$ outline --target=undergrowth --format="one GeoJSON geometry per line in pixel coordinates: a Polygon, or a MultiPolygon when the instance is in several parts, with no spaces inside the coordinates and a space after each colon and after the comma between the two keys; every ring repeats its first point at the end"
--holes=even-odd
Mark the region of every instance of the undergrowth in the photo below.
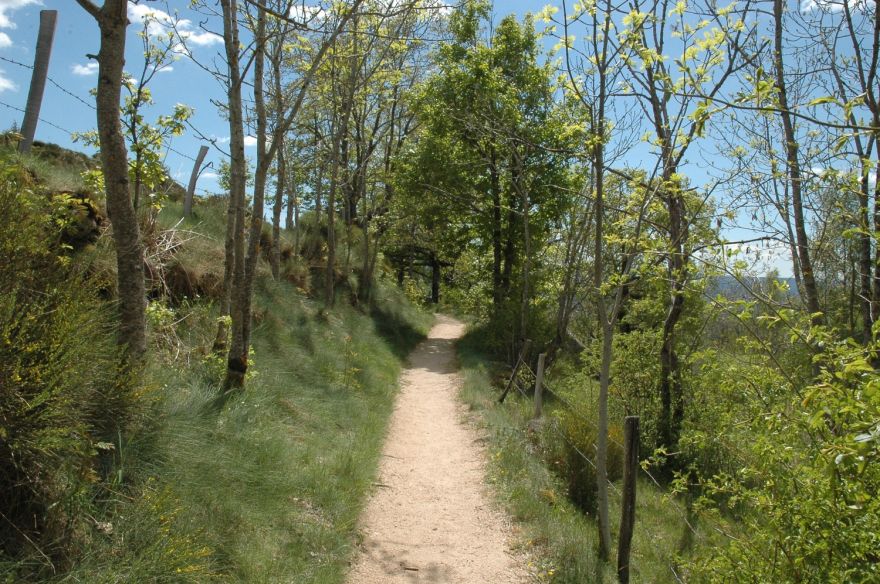
{"type": "MultiPolygon", "coordinates": [[[[472,330],[458,343],[458,354],[462,366],[463,384],[461,398],[477,416],[478,423],[488,432],[490,480],[499,499],[522,528],[522,543],[534,558],[533,567],[540,581],[561,584],[617,582],[616,563],[604,563],[598,559],[597,527],[593,516],[584,513],[569,498],[569,486],[560,469],[550,468],[559,463],[546,453],[566,450],[558,436],[547,425],[561,413],[561,405],[548,396],[545,400],[544,423],[538,426],[529,424],[533,413],[533,402],[512,390],[503,404],[497,404],[500,391],[491,381],[502,376],[501,366],[490,361],[481,344],[479,331],[472,330]]],[[[673,583],[677,581],[673,570],[680,571],[677,560],[680,555],[688,555],[694,536],[686,525],[681,504],[645,480],[640,479],[637,488],[637,512],[631,559],[631,582],[658,583],[673,583]]],[[[615,551],[620,512],[620,482],[616,481],[609,495],[615,551]]],[[[707,537],[705,530],[692,521],[700,537],[707,537]]]]}

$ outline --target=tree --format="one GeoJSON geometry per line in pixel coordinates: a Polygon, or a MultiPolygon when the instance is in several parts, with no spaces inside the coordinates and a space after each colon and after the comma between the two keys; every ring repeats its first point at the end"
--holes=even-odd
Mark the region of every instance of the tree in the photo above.
{"type": "Polygon", "coordinates": [[[646,182],[665,206],[667,239],[664,253],[669,283],[668,307],[662,330],[660,360],[661,370],[658,390],[662,401],[660,446],[674,448],[684,414],[680,365],[676,344],[676,329],[684,314],[687,282],[693,276],[692,255],[694,248],[692,228],[701,212],[711,208],[704,202],[687,203],[691,192],[687,181],[680,173],[687,153],[696,140],[704,136],[707,123],[721,109],[713,104],[731,77],[750,62],[742,49],[752,30],[743,20],[752,3],[719,7],[713,2],[690,4],[683,1],[668,9],[666,2],[633,0],[628,4],[629,12],[620,20],[623,26],[618,35],[626,52],[623,57],[629,72],[627,87],[643,112],[647,123],[646,137],[654,151],[655,163],[646,182]],[[670,64],[667,58],[673,51],[677,53],[670,64]]]}
{"type": "MultiPolygon", "coordinates": [[[[235,200],[235,228],[233,234],[232,291],[230,308],[232,337],[227,360],[227,371],[223,386],[227,391],[242,388],[246,374],[250,347],[251,313],[254,279],[259,258],[259,243],[262,231],[263,209],[268,172],[282,143],[284,135],[298,115],[312,81],[326,53],[364,0],[356,0],[327,25],[327,33],[299,80],[293,98],[287,107],[284,116],[276,121],[270,137],[267,128],[267,116],[264,92],[265,77],[264,72],[267,41],[267,18],[278,19],[287,30],[291,30],[289,14],[292,3],[279,0],[281,12],[266,8],[266,0],[260,0],[256,6],[254,38],[254,106],[256,121],[257,155],[254,183],[253,207],[246,245],[245,241],[244,184],[235,200]]],[[[224,12],[224,39],[228,60],[235,60],[234,66],[230,63],[230,92],[237,91],[237,96],[230,95],[230,122],[231,136],[241,136],[241,157],[233,156],[230,162],[232,173],[243,176],[244,172],[242,111],[240,98],[241,78],[238,69],[239,55],[237,9],[235,0],[227,0],[221,3],[224,12]],[[232,128],[234,116],[236,128],[232,128]]],[[[237,149],[239,144],[230,140],[231,147],[237,149]]],[[[230,207],[234,203],[230,195],[230,207]]]]}
{"type": "Polygon", "coordinates": [[[137,217],[131,198],[127,153],[119,114],[127,25],[127,0],[106,0],[100,8],[90,0],[77,0],[78,4],[96,20],[100,30],[101,45],[98,57],[97,121],[102,165],[105,183],[108,213],[113,227],[113,238],[116,249],[117,265],[117,281],[120,309],[119,343],[125,347],[128,355],[133,360],[141,359],[146,350],[145,313],[146,301],[143,266],[144,258],[137,217]]]}
{"type": "MultiPolygon", "coordinates": [[[[419,173],[409,179],[408,196],[431,197],[424,202],[437,210],[429,215],[442,217],[436,230],[450,223],[467,231],[470,242],[491,265],[491,286],[487,291],[492,304],[493,324],[499,331],[497,342],[507,344],[509,358],[515,358],[523,338],[531,332],[531,309],[537,284],[533,258],[544,250],[551,228],[560,217],[566,192],[567,171],[564,164],[567,141],[571,141],[552,99],[553,88],[549,66],[538,64],[539,37],[529,16],[521,24],[512,16],[499,22],[490,41],[481,40],[480,23],[489,16],[487,3],[470,1],[449,17],[453,41],[441,45],[437,58],[437,72],[421,86],[416,102],[419,130],[417,147],[408,155],[420,159],[420,163],[406,165],[419,173]]],[[[439,241],[446,237],[444,233],[435,233],[439,241]]]]}

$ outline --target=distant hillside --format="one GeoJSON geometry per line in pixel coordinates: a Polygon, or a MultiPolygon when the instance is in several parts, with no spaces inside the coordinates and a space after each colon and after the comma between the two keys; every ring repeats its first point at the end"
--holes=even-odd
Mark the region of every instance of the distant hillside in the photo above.
{"type": "MultiPolygon", "coordinates": [[[[767,293],[769,281],[764,277],[751,277],[745,278],[741,281],[730,275],[722,275],[713,278],[707,290],[707,294],[713,297],[719,294],[725,298],[732,300],[740,300],[753,298],[753,292],[767,293]]],[[[794,277],[782,277],[775,280],[787,284],[788,288],[787,296],[793,300],[800,297],[794,277]]]]}

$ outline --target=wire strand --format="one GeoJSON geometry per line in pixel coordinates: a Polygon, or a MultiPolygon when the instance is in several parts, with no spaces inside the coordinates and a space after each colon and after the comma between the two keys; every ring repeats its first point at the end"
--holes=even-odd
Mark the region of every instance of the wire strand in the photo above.
{"type": "MultiPolygon", "coordinates": [[[[57,129],[61,131],[70,134],[75,133],[54,123],[39,116],[39,121],[44,123],[57,129]]],[[[0,105],[4,106],[8,108],[22,113],[26,113],[25,109],[0,101],[0,105]]]]}

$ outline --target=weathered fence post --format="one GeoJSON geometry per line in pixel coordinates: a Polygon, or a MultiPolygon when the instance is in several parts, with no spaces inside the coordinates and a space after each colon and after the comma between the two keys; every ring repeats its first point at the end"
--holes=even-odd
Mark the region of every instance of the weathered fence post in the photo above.
{"type": "Polygon", "coordinates": [[[34,139],[46,82],[50,57],[56,25],[57,10],[41,10],[40,15],[40,21],[33,69],[26,106],[25,113],[21,128],[22,140],[19,144],[19,151],[24,154],[29,152],[34,139]]]}
{"type": "Polygon", "coordinates": [[[193,198],[196,185],[200,172],[202,163],[208,151],[208,146],[202,145],[197,156],[191,175],[185,197],[183,213],[185,218],[189,218],[192,212],[193,198]]]}
{"type": "Polygon", "coordinates": [[[540,353],[538,360],[534,393],[534,413],[533,418],[538,419],[542,416],[543,386],[543,381],[545,361],[545,353],[540,353]]]}
{"type": "Polygon", "coordinates": [[[639,416],[626,416],[624,430],[625,435],[624,446],[624,467],[621,509],[621,518],[618,549],[618,579],[621,584],[628,584],[630,572],[630,560],[631,542],[634,528],[636,501],[636,482],[639,460],[639,416]]]}
{"type": "Polygon", "coordinates": [[[498,401],[499,403],[503,403],[509,391],[515,382],[520,367],[526,358],[531,344],[531,339],[525,339],[519,356],[514,367],[511,377],[498,401]]]}

